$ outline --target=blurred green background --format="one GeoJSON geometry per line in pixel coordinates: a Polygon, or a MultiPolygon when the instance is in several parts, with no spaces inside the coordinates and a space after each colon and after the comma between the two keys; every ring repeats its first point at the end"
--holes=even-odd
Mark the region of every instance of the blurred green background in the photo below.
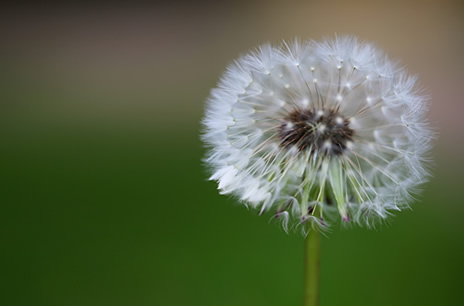
{"type": "Polygon", "coordinates": [[[291,2],[174,3],[150,7],[129,6],[5,8],[0,13],[1,44],[0,53],[0,161],[1,305],[136,305],[300,305],[302,300],[303,238],[297,233],[287,234],[266,215],[261,217],[230,199],[219,195],[200,160],[204,153],[199,137],[200,123],[206,98],[227,64],[240,54],[264,42],[274,42],[295,37],[320,39],[325,36],[352,34],[373,42],[420,76],[421,83],[432,96],[430,119],[440,133],[434,152],[434,176],[411,211],[404,211],[376,230],[334,227],[322,242],[322,280],[321,305],[461,305],[462,276],[464,272],[463,174],[464,128],[462,90],[464,78],[464,8],[461,1],[353,1],[291,2]]]}

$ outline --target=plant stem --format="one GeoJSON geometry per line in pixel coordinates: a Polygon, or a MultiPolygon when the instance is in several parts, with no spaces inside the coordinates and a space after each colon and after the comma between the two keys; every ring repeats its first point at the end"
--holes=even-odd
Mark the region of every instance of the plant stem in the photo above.
{"type": "Polygon", "coordinates": [[[318,230],[310,229],[309,233],[305,239],[304,280],[304,306],[319,306],[319,284],[320,262],[320,234],[318,230]]]}

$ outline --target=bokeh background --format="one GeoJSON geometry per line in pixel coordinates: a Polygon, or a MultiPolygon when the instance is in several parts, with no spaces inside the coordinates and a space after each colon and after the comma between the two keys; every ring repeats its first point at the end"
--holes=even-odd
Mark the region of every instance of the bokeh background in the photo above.
{"type": "Polygon", "coordinates": [[[154,6],[119,5],[86,7],[82,5],[2,8],[0,15],[0,229],[1,305],[125,306],[166,305],[299,305],[302,300],[303,238],[298,234],[285,234],[278,224],[269,223],[270,215],[261,216],[218,194],[215,183],[206,181],[208,174],[200,160],[204,153],[199,137],[200,123],[206,98],[227,64],[239,55],[265,42],[277,43],[294,37],[320,39],[326,36],[353,34],[372,42],[420,76],[421,83],[431,95],[430,120],[440,133],[434,149],[434,176],[412,210],[400,213],[387,225],[374,230],[335,227],[322,242],[321,305],[461,305],[464,268],[463,176],[464,130],[464,6],[462,1],[443,0],[439,1],[328,1],[316,0],[307,2],[237,1],[229,3],[175,2],[154,6]]]}

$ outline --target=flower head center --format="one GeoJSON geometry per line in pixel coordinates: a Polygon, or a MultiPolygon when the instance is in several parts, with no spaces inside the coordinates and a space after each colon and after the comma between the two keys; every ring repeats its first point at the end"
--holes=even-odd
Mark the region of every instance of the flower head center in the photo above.
{"type": "Polygon", "coordinates": [[[279,135],[281,141],[280,145],[284,147],[296,146],[300,151],[309,150],[313,153],[322,153],[336,155],[342,154],[346,149],[348,145],[352,140],[355,131],[349,127],[350,121],[333,109],[327,110],[305,109],[295,109],[286,117],[280,127],[280,131],[279,135]]]}

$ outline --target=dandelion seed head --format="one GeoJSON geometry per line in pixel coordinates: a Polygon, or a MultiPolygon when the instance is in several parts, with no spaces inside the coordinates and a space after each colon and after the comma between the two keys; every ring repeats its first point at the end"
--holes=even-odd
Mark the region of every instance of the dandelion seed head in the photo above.
{"type": "Polygon", "coordinates": [[[338,219],[346,223],[355,222],[370,226],[386,219],[392,213],[408,206],[418,189],[428,178],[427,161],[431,145],[432,133],[426,120],[427,102],[417,88],[417,79],[408,75],[405,69],[395,65],[380,51],[371,44],[360,42],[354,37],[340,37],[333,40],[285,43],[276,47],[267,44],[240,58],[229,66],[216,88],[211,92],[203,121],[204,131],[202,137],[209,149],[205,160],[212,170],[211,180],[217,181],[220,193],[233,195],[246,205],[263,213],[269,210],[275,211],[275,220],[281,220],[286,232],[290,224],[299,225],[310,224],[310,228],[321,228],[338,219]]]}

